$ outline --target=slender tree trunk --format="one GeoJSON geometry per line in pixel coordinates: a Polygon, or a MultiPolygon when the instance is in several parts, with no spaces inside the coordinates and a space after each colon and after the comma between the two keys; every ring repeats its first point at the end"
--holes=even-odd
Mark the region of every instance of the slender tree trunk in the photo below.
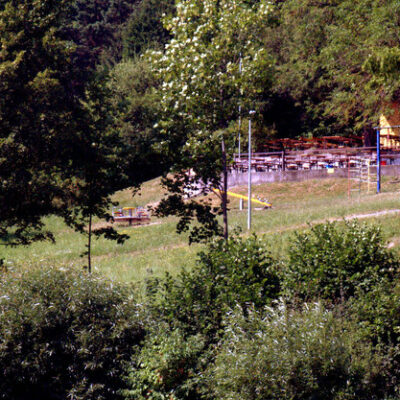
{"type": "Polygon", "coordinates": [[[89,218],[89,222],[88,241],[88,246],[87,244],[88,250],[87,252],[88,256],[88,272],[91,273],[91,245],[92,227],[92,215],[90,212],[89,218]]]}
{"type": "Polygon", "coordinates": [[[222,152],[223,174],[223,188],[222,195],[221,200],[222,198],[223,219],[224,239],[227,240],[228,238],[228,218],[227,201],[228,179],[228,173],[227,169],[226,152],[224,139],[222,139],[222,152]]]}

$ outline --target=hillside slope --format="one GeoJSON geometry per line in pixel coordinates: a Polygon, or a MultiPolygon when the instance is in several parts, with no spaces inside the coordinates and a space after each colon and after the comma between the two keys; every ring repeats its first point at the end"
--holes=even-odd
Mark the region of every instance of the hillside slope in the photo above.
{"type": "MultiPolygon", "coordinates": [[[[341,219],[347,216],[362,216],[368,214],[364,221],[381,224],[385,238],[395,247],[400,241],[399,227],[400,215],[395,210],[400,209],[398,195],[399,183],[384,182],[383,187],[385,192],[379,195],[362,193],[355,193],[350,200],[347,195],[347,180],[333,179],[314,181],[277,183],[254,186],[254,195],[266,198],[274,205],[270,210],[253,210],[253,232],[264,236],[270,244],[273,252],[281,253],[294,231],[308,229],[308,224],[334,219],[341,219]],[[386,210],[391,212],[379,213],[386,210]]],[[[183,267],[190,268],[194,265],[197,252],[203,247],[199,245],[187,246],[187,235],[178,235],[175,230],[176,218],[160,219],[153,217],[150,224],[136,227],[125,224],[117,224],[118,231],[131,235],[123,245],[103,239],[95,240],[93,244],[93,258],[94,270],[120,280],[129,281],[141,281],[149,276],[160,275],[167,271],[174,274],[183,267]]],[[[47,242],[37,243],[29,247],[3,248],[1,256],[8,267],[31,267],[36,265],[53,264],[81,268],[86,260],[80,256],[85,249],[85,237],[76,233],[64,225],[59,219],[49,218],[47,224],[55,233],[57,243],[53,244],[47,242]]],[[[129,189],[118,193],[113,198],[124,206],[143,206],[156,203],[163,195],[157,178],[144,184],[140,194],[133,197],[129,189]]],[[[229,217],[230,229],[239,228],[246,234],[247,210],[239,211],[239,199],[232,199],[229,204],[230,208],[229,217]]],[[[231,189],[237,193],[246,194],[245,186],[231,189]]],[[[209,195],[216,204],[216,197],[209,195]]],[[[97,221],[99,225],[105,222],[97,221]]]]}

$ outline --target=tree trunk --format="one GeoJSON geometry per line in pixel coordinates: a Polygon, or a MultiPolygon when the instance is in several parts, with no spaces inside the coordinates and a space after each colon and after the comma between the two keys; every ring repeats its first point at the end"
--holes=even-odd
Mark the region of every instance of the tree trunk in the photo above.
{"type": "Polygon", "coordinates": [[[228,179],[228,175],[226,157],[226,152],[224,139],[222,139],[222,152],[223,174],[223,188],[221,200],[222,200],[223,220],[223,229],[224,239],[227,240],[228,238],[228,218],[227,201],[228,179]]]}
{"type": "Polygon", "coordinates": [[[91,245],[92,227],[92,215],[90,212],[89,218],[89,222],[88,239],[88,243],[87,247],[88,249],[87,253],[88,255],[88,272],[91,273],[91,245]]]}

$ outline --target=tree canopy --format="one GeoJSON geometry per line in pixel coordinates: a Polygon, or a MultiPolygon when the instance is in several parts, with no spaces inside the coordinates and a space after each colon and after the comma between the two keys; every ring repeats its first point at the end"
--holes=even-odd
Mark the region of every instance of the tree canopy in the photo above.
{"type": "MultiPolygon", "coordinates": [[[[103,181],[105,194],[128,183],[125,178],[136,173],[134,184],[166,171],[171,164],[176,180],[166,181],[167,185],[180,200],[167,211],[182,206],[182,196],[199,187],[219,188],[225,160],[223,146],[228,159],[235,146],[239,103],[245,119],[250,108],[257,111],[256,137],[261,144],[265,137],[310,136],[361,133],[376,122],[378,114],[399,98],[399,4],[394,0],[331,1],[291,0],[270,2],[255,0],[186,1],[120,0],[29,1],[0,0],[0,96],[1,236],[10,239],[11,232],[18,243],[46,236],[40,229],[40,218],[48,213],[72,218],[72,205],[83,199],[89,177],[92,183],[103,181]],[[242,55],[243,72],[239,74],[239,60],[242,55]],[[94,177],[102,171],[102,179],[94,177]]],[[[187,222],[197,215],[200,219],[212,214],[211,208],[203,215],[198,205],[192,204],[188,219],[180,227],[187,230],[187,222]]]]}
{"type": "Polygon", "coordinates": [[[89,207],[91,214],[104,215],[108,197],[111,192],[125,184],[119,165],[114,158],[118,154],[119,138],[111,131],[112,113],[103,96],[104,92],[93,71],[82,69],[74,62],[78,46],[75,42],[65,39],[63,30],[68,20],[71,2],[66,0],[22,1],[11,0],[0,4],[0,207],[1,211],[0,226],[0,237],[8,243],[27,243],[33,240],[51,237],[51,233],[43,230],[42,216],[53,214],[63,216],[67,222],[82,230],[84,225],[76,219],[82,217],[81,207],[89,207]],[[94,184],[101,186],[101,190],[94,191],[94,184]]]}
{"type": "MultiPolygon", "coordinates": [[[[263,48],[260,38],[269,21],[270,3],[262,1],[252,5],[242,0],[224,0],[219,2],[191,0],[177,5],[176,16],[165,19],[165,26],[170,32],[172,38],[163,51],[153,51],[148,53],[154,72],[163,82],[159,90],[162,112],[159,124],[163,140],[164,147],[174,166],[175,179],[170,180],[168,187],[174,191],[174,206],[167,200],[160,205],[166,207],[167,213],[174,212],[172,208],[177,208],[176,195],[183,195],[186,189],[190,192],[194,187],[201,187],[204,193],[211,189],[220,187],[221,175],[224,168],[224,155],[234,142],[234,135],[226,128],[238,118],[238,103],[243,102],[243,110],[247,114],[270,86],[272,60],[263,48]],[[244,67],[241,75],[239,72],[239,62],[242,53],[244,67]],[[185,172],[189,169],[193,172],[189,175],[185,172]]],[[[186,203],[190,218],[185,220],[181,228],[187,230],[187,222],[196,214],[204,218],[197,205],[186,203]]],[[[185,207],[185,202],[181,201],[179,214],[185,207]]]]}
{"type": "Polygon", "coordinates": [[[73,41],[77,46],[75,61],[79,64],[80,68],[93,68],[100,62],[107,64],[112,64],[120,60],[122,55],[122,35],[128,20],[138,0],[75,0],[70,2],[69,18],[63,24],[63,32],[66,38],[73,41]]]}
{"type": "Polygon", "coordinates": [[[163,16],[173,14],[175,9],[175,0],[142,0],[134,5],[132,13],[123,31],[122,37],[123,53],[125,57],[133,57],[142,53],[149,48],[159,48],[165,45],[171,37],[167,29],[163,26],[162,19],[163,16]]]}
{"type": "Polygon", "coordinates": [[[277,126],[280,136],[287,136],[287,114],[292,115],[297,126],[289,126],[289,134],[294,136],[305,135],[321,135],[359,133],[377,122],[378,115],[392,100],[398,98],[398,79],[393,72],[398,70],[398,34],[399,26],[397,2],[390,0],[381,1],[371,0],[358,1],[334,0],[323,2],[288,0],[284,2],[278,2],[274,9],[276,20],[265,37],[265,46],[275,56],[277,69],[276,80],[273,86],[274,98],[274,112],[266,116],[266,124],[277,126]]]}

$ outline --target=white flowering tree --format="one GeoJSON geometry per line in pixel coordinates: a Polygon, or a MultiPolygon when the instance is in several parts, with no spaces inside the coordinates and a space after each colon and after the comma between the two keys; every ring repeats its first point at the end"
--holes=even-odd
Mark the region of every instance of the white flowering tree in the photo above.
{"type": "Polygon", "coordinates": [[[260,95],[270,84],[273,63],[263,47],[262,42],[265,29],[268,25],[271,6],[268,1],[220,0],[188,0],[178,3],[176,16],[164,19],[165,26],[170,31],[172,38],[163,51],[148,53],[155,71],[162,82],[160,94],[163,117],[158,124],[166,140],[162,143],[173,165],[174,178],[164,180],[172,194],[160,204],[160,213],[164,215],[179,214],[184,217],[178,226],[179,230],[189,230],[189,222],[196,217],[204,225],[191,231],[198,237],[207,236],[210,231],[217,229],[216,221],[211,216],[219,213],[217,209],[213,209],[208,205],[185,201],[182,196],[195,187],[206,193],[213,188],[221,188],[221,212],[224,217],[224,237],[228,235],[226,190],[227,186],[226,161],[233,143],[233,138],[229,137],[227,128],[238,118],[238,104],[240,99],[243,111],[254,105],[260,95]],[[238,66],[241,53],[243,58],[243,69],[240,75],[238,66]]]}

